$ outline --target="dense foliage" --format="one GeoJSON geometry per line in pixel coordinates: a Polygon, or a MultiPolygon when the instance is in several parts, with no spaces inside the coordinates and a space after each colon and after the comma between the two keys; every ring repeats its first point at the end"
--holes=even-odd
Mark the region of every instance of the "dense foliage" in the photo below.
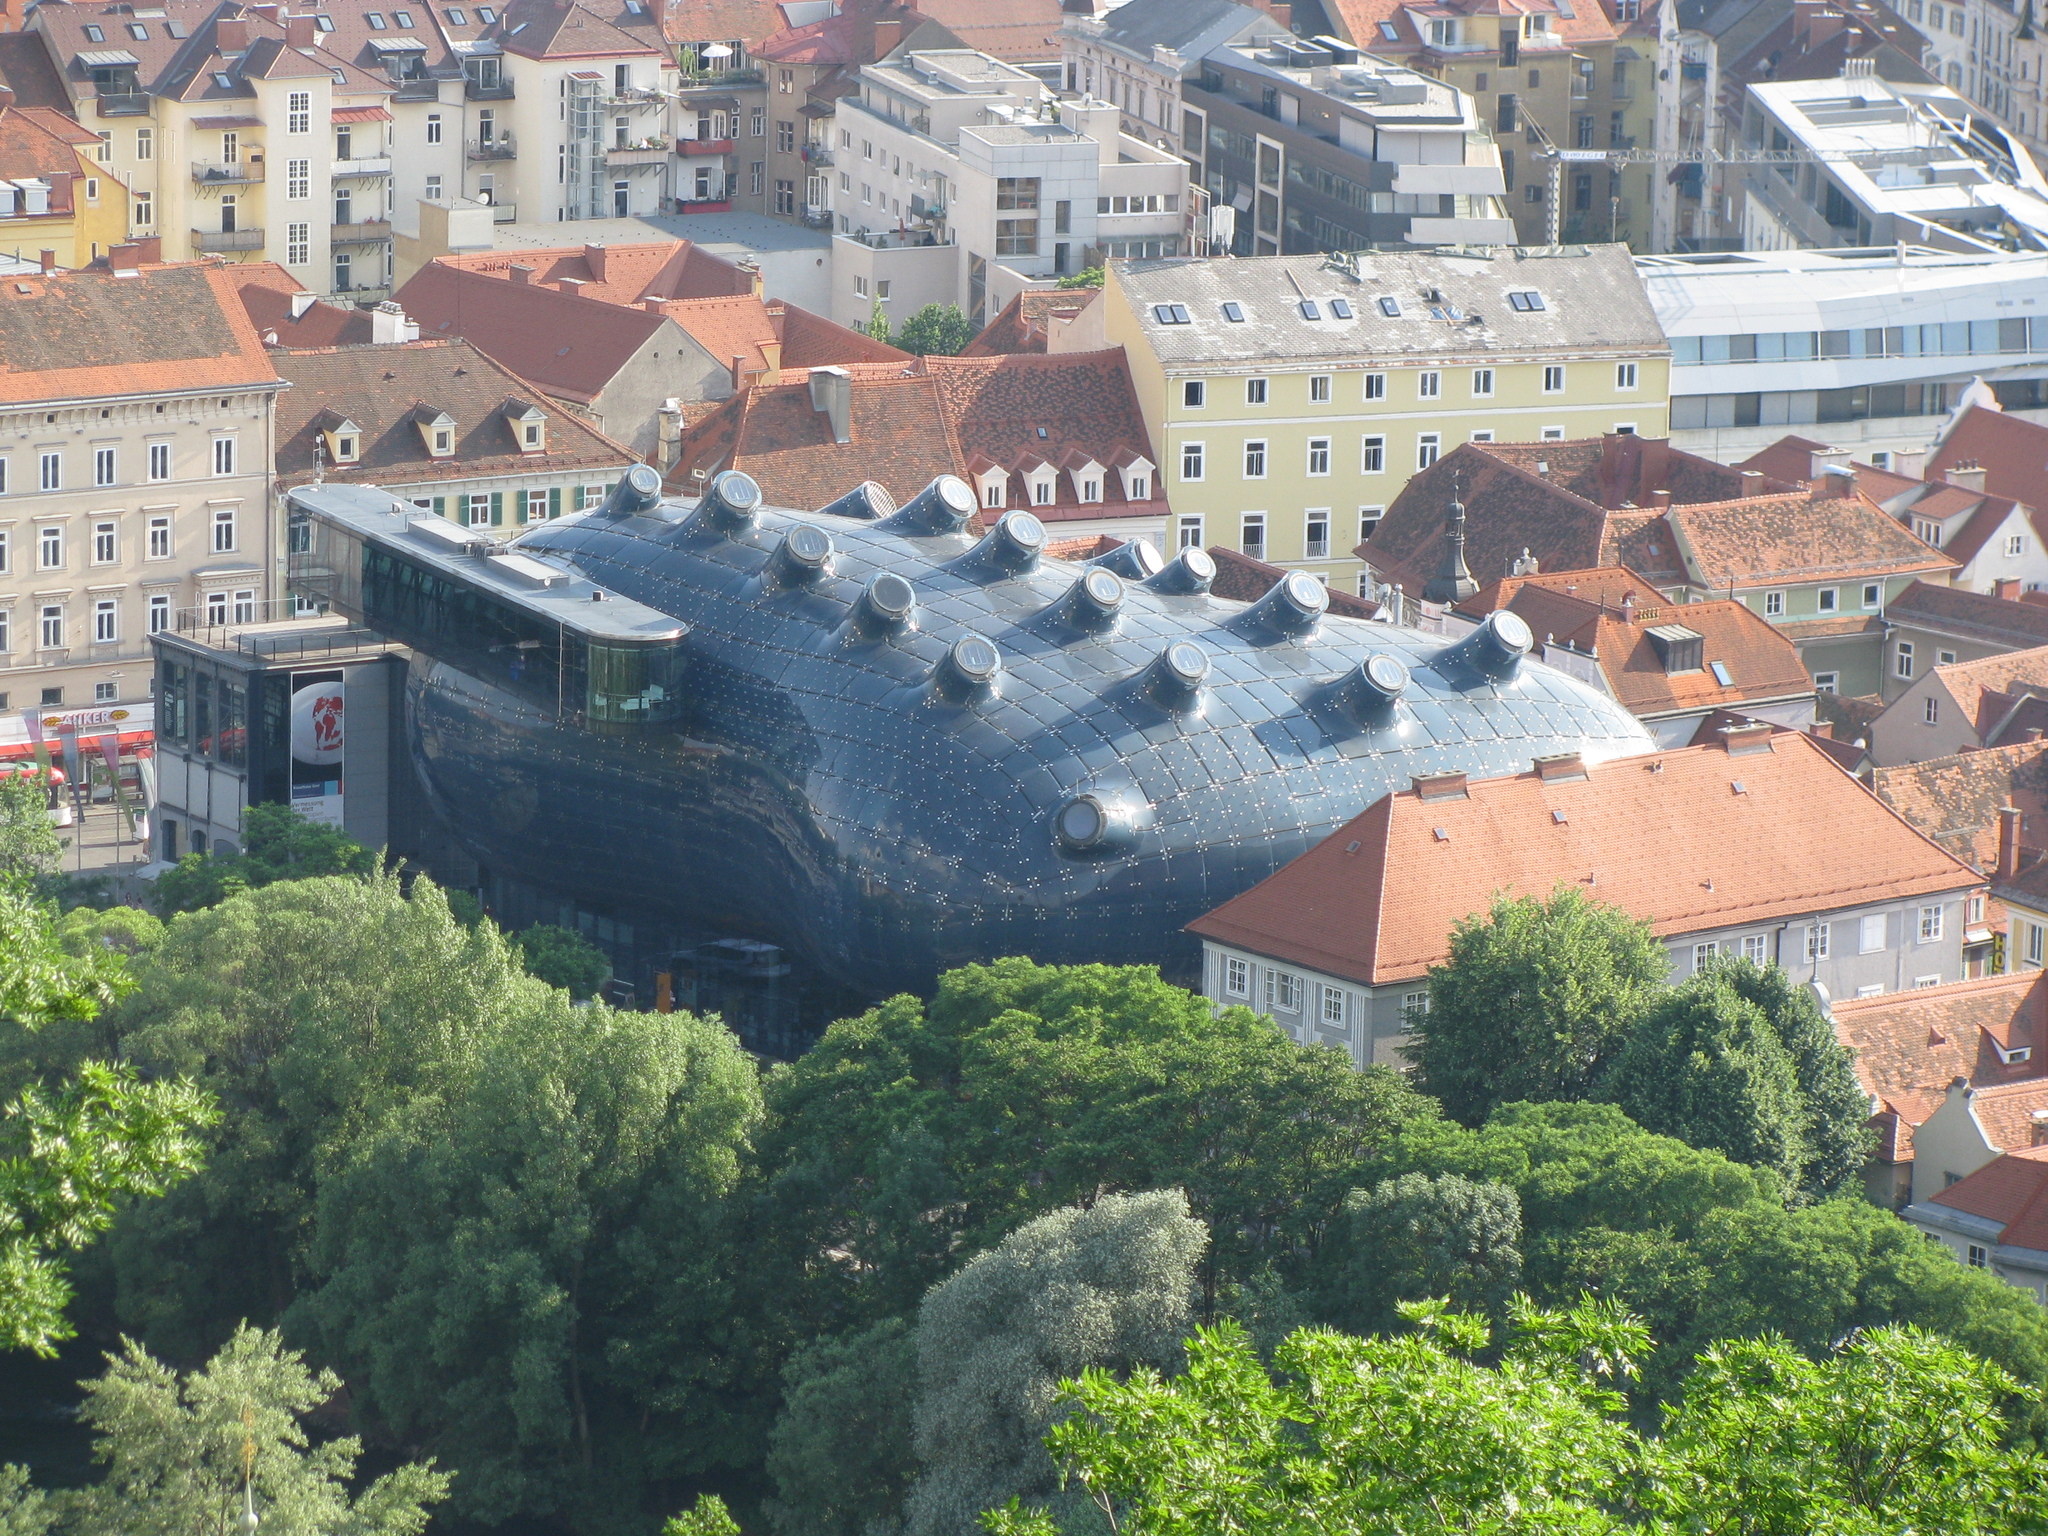
{"type": "Polygon", "coordinates": [[[958,355],[976,335],[974,324],[957,306],[934,303],[921,308],[904,321],[894,338],[894,346],[917,355],[958,355]]]}
{"type": "Polygon", "coordinates": [[[324,875],[366,874],[376,868],[379,858],[336,826],[311,821],[287,805],[254,804],[243,813],[243,851],[234,855],[188,853],[154,882],[154,898],[160,914],[166,916],[213,906],[239,891],[257,889],[280,881],[308,879],[324,875]]]}

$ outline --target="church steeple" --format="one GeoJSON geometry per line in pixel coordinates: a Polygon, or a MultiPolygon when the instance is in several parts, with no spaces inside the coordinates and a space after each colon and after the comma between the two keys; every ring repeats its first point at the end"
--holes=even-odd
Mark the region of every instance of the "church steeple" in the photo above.
{"type": "Polygon", "coordinates": [[[1423,589],[1422,600],[1440,604],[1451,604],[1476,594],[1478,586],[1467,565],[1464,552],[1465,540],[1466,509],[1460,498],[1459,482],[1453,477],[1453,499],[1449,507],[1445,527],[1443,559],[1437,574],[1423,589]]]}

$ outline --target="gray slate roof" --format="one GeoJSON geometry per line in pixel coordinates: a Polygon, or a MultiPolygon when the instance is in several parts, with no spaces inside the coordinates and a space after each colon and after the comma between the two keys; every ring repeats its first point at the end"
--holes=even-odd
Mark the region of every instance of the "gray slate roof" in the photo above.
{"type": "Polygon", "coordinates": [[[1232,0],[1129,0],[1106,15],[1100,42],[1148,58],[1155,44],[1178,50],[1190,66],[1209,51],[1246,36],[1288,35],[1288,31],[1265,13],[1232,0]]]}
{"type": "Polygon", "coordinates": [[[1346,257],[1177,258],[1114,261],[1111,265],[1155,354],[1168,368],[1240,362],[1488,357],[1553,352],[1563,355],[1664,355],[1668,347],[1625,245],[1491,249],[1491,255],[1374,251],[1346,257]],[[1174,302],[1186,306],[1189,324],[1161,324],[1153,307],[1174,302]],[[1526,313],[1512,308],[1509,293],[1541,294],[1543,309],[1526,313]],[[1354,319],[1332,318],[1329,299],[1348,299],[1354,319]],[[1457,319],[1431,317],[1431,290],[1442,294],[1437,309],[1460,312],[1457,319]],[[1243,322],[1225,320],[1221,307],[1228,300],[1243,306],[1243,322]],[[1321,319],[1304,318],[1302,298],[1316,300],[1321,319]],[[1398,300],[1399,318],[1382,314],[1381,297],[1398,300]],[[1355,259],[1357,278],[1343,267],[1355,259]]]}

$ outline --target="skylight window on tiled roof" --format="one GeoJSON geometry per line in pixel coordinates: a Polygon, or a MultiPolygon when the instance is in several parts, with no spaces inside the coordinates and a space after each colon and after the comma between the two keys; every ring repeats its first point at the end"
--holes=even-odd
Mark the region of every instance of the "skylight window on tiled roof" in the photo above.
{"type": "Polygon", "coordinates": [[[381,31],[386,29],[386,22],[384,16],[378,12],[365,12],[365,20],[370,29],[381,31]]]}
{"type": "Polygon", "coordinates": [[[1311,299],[1305,299],[1300,301],[1299,307],[1302,318],[1313,321],[1322,319],[1320,307],[1316,301],[1311,299]]]}
{"type": "Polygon", "coordinates": [[[1726,663],[1721,661],[1714,661],[1709,664],[1709,668],[1718,684],[1723,687],[1732,686],[1732,676],[1726,663]]]}
{"type": "Polygon", "coordinates": [[[165,24],[166,33],[173,39],[183,40],[189,35],[186,25],[182,22],[174,20],[168,20],[165,24]]]}
{"type": "MultiPolygon", "coordinates": [[[[480,6],[476,8],[479,22],[485,25],[492,25],[496,19],[496,14],[493,8],[486,6],[480,6]]],[[[462,13],[458,11],[451,14],[458,16],[462,13]]],[[[640,13],[636,9],[635,14],[640,13]]]]}
{"type": "Polygon", "coordinates": [[[1381,313],[1386,317],[1397,318],[1401,316],[1402,312],[1398,299],[1392,296],[1381,296],[1377,302],[1381,313]]]}
{"type": "Polygon", "coordinates": [[[83,29],[87,40],[98,43],[104,41],[104,33],[102,28],[94,24],[86,24],[83,29]]]}
{"type": "Polygon", "coordinates": [[[1331,299],[1328,304],[1332,318],[1344,320],[1350,320],[1354,318],[1353,310],[1348,300],[1340,297],[1331,299]]]}
{"type": "Polygon", "coordinates": [[[1508,295],[1511,308],[1518,312],[1540,312],[1546,310],[1546,304],[1541,294],[1533,291],[1515,291],[1508,295]]]}
{"type": "Polygon", "coordinates": [[[330,15],[322,13],[315,16],[316,31],[330,33],[335,30],[335,23],[330,15]]]}
{"type": "Polygon", "coordinates": [[[149,34],[147,26],[141,23],[130,22],[127,26],[128,34],[135,40],[148,40],[149,34]]]}
{"type": "MultiPolygon", "coordinates": [[[[462,26],[467,24],[464,11],[459,8],[450,8],[444,13],[449,25],[462,26]]],[[[484,12],[480,9],[479,15],[484,17],[484,12]]]]}
{"type": "Polygon", "coordinates": [[[410,11],[400,10],[393,13],[393,17],[397,26],[403,29],[410,29],[414,27],[415,23],[413,15],[410,11]]]}
{"type": "Polygon", "coordinates": [[[225,90],[233,88],[233,79],[227,72],[214,72],[213,77],[216,87],[225,90]]]}
{"type": "Polygon", "coordinates": [[[1390,42],[1399,41],[1399,33],[1397,27],[1391,22],[1383,21],[1379,23],[1380,31],[1384,40],[1390,42]]]}
{"type": "Polygon", "coordinates": [[[1244,321],[1245,315],[1242,305],[1235,301],[1227,301],[1221,304],[1221,312],[1226,320],[1233,323],[1240,323],[1244,321]]]}
{"type": "Polygon", "coordinates": [[[1153,305],[1155,320],[1162,325],[1183,325],[1191,323],[1191,318],[1186,305],[1174,303],[1153,305]]]}

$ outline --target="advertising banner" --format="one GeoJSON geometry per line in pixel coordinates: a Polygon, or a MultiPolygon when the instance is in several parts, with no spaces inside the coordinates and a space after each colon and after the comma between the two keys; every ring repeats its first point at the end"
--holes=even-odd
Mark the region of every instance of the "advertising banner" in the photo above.
{"type": "Polygon", "coordinates": [[[293,807],[309,819],[338,827],[343,824],[343,769],[345,709],[344,672],[338,671],[293,673],[290,715],[290,737],[293,807]]]}

